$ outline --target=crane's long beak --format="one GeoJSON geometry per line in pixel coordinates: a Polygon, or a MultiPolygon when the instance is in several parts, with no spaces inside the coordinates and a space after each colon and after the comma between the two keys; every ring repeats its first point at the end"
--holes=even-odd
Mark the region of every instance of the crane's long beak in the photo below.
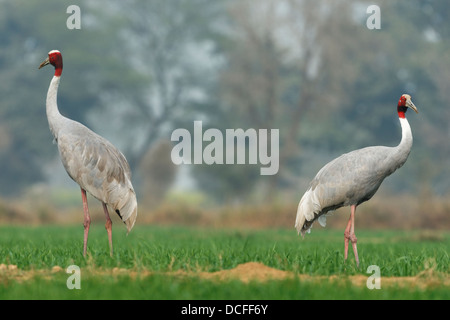
{"type": "Polygon", "coordinates": [[[40,64],[38,69],[40,69],[50,63],[48,56],[46,60],[45,60],[40,64]]]}
{"type": "Polygon", "coordinates": [[[405,104],[407,108],[408,107],[411,108],[413,110],[417,113],[419,113],[417,108],[414,104],[410,99],[408,99],[405,104]]]}

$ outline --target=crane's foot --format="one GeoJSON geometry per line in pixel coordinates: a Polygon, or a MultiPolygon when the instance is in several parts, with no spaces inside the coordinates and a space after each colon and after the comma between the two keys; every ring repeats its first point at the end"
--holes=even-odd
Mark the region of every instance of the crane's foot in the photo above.
{"type": "Polygon", "coordinates": [[[345,239],[344,242],[345,244],[344,259],[347,260],[348,254],[348,246],[350,241],[352,244],[353,251],[355,256],[355,260],[358,268],[359,266],[359,259],[357,251],[357,238],[354,233],[349,232],[351,231],[346,230],[344,234],[345,239]]]}

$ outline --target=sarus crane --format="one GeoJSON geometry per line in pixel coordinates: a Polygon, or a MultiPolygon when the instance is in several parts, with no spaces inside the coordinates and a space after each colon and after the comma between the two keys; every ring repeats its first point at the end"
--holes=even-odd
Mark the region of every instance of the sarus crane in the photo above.
{"type": "Polygon", "coordinates": [[[69,176],[80,186],[84,213],[84,230],[83,255],[86,256],[88,236],[91,220],[88,208],[86,191],[102,203],[106,221],[105,227],[107,231],[111,256],[113,255],[112,232],[112,222],[108,211],[108,207],[114,210],[126,225],[128,232],[133,228],[137,215],[137,199],[131,181],[131,171],[128,163],[123,154],[111,143],[82,124],[61,115],[57,103],[57,95],[63,67],[62,54],[57,50],[53,50],[48,53],[48,57],[40,64],[39,69],[49,64],[54,65],[55,71],[49,87],[46,100],[46,112],[50,129],[58,148],[62,163],[69,176]]]}
{"type": "Polygon", "coordinates": [[[359,260],[357,250],[357,239],[355,235],[355,212],[358,205],[372,198],[385,178],[390,175],[405,163],[412,147],[413,139],[410,126],[405,116],[407,109],[410,108],[417,113],[419,112],[408,94],[403,94],[398,101],[397,110],[402,131],[402,139],[397,147],[375,146],[363,148],[344,154],[328,163],[321,169],[310,183],[309,188],[300,200],[297,212],[295,226],[298,232],[303,236],[312,226],[317,219],[321,225],[325,227],[327,213],[343,206],[351,206],[351,213],[344,234],[344,259],[347,260],[349,242],[351,242],[357,266],[359,266],[359,260]]]}

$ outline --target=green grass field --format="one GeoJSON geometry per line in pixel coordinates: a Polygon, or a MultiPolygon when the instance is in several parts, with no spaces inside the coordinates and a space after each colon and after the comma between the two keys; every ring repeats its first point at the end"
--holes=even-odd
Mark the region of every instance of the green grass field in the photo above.
{"type": "Polygon", "coordinates": [[[357,231],[360,268],[356,268],[352,251],[346,264],[343,258],[343,231],[317,228],[303,240],[293,230],[244,230],[143,226],[138,226],[127,236],[124,226],[117,226],[113,229],[114,257],[109,256],[106,231],[102,225],[91,225],[87,258],[82,257],[82,241],[83,227],[77,226],[22,227],[8,226],[0,227],[0,277],[0,299],[449,299],[450,249],[450,233],[439,231],[357,231]],[[294,276],[281,279],[252,279],[249,283],[236,278],[216,279],[206,278],[201,274],[230,269],[249,262],[256,262],[279,271],[285,271],[294,276]],[[81,290],[69,290],[65,284],[69,275],[64,271],[70,264],[81,267],[81,290]],[[369,265],[380,266],[381,290],[369,290],[364,283],[369,275],[366,271],[369,265]],[[415,281],[401,281],[412,278],[421,280],[422,285],[414,285],[415,281]],[[397,277],[395,285],[383,280],[397,277]],[[356,276],[365,281],[351,282],[356,276]]]}

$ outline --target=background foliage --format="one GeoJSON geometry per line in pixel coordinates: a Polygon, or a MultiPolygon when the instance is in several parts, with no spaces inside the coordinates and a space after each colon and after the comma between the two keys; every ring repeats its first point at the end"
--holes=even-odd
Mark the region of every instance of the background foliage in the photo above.
{"type": "Polygon", "coordinates": [[[450,165],[449,128],[450,110],[447,104],[450,81],[449,3],[443,0],[378,1],[381,11],[381,30],[369,30],[366,25],[368,3],[361,1],[242,0],[98,1],[42,1],[2,0],[0,5],[0,193],[2,197],[24,197],[38,186],[46,190],[74,184],[65,176],[49,131],[45,113],[45,97],[52,72],[51,68],[36,70],[51,49],[60,49],[64,58],[64,70],[58,100],[61,113],[86,124],[121,148],[132,166],[134,183],[141,199],[149,199],[149,208],[164,202],[171,187],[198,192],[208,205],[281,201],[296,202],[317,170],[328,161],[344,152],[370,145],[397,145],[400,139],[400,131],[395,111],[397,100],[402,93],[410,93],[419,109],[419,114],[408,113],[415,141],[412,152],[405,166],[385,182],[387,192],[412,194],[430,198],[448,195],[450,188],[449,171],[450,165]],[[259,165],[174,166],[170,159],[170,134],[176,128],[192,129],[194,120],[202,120],[205,128],[271,128],[280,130],[280,170],[276,176],[259,176],[259,165]],[[66,26],[67,8],[72,3],[81,8],[81,30],[69,30],[66,26]]]}

